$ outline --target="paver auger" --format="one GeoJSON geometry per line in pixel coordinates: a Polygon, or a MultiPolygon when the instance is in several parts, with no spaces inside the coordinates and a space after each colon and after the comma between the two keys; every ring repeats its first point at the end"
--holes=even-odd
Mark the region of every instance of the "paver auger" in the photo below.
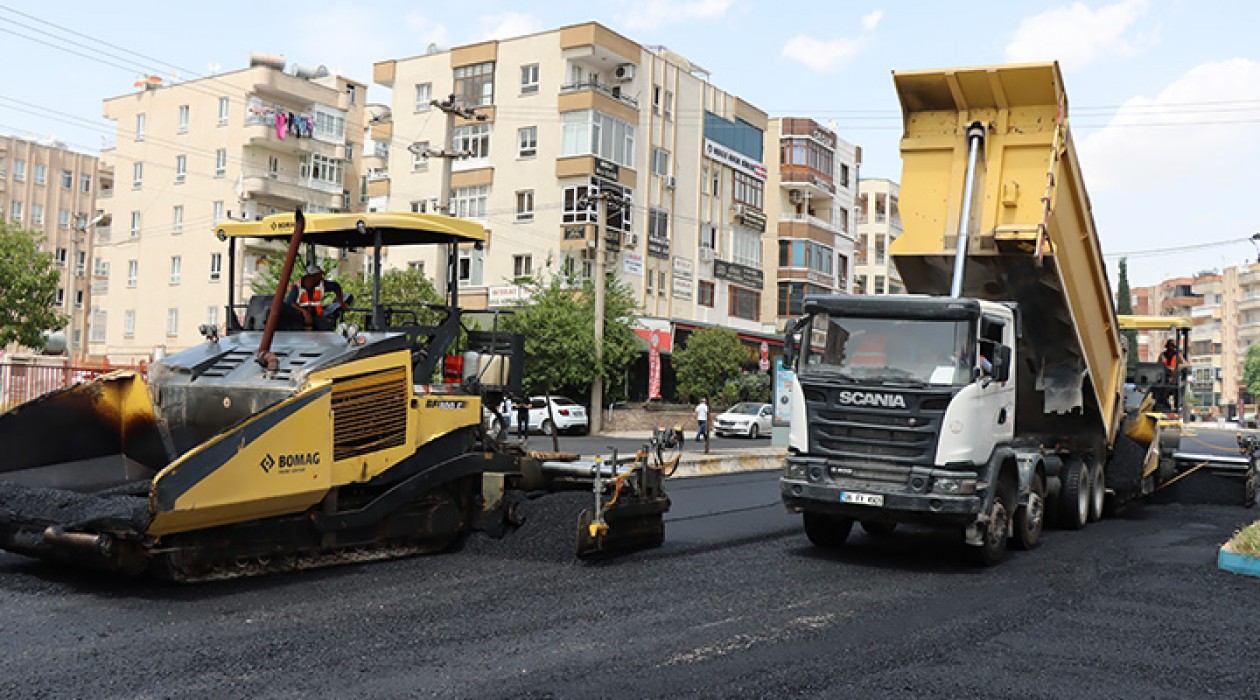
{"type": "Polygon", "coordinates": [[[229,290],[234,290],[239,240],[289,241],[276,295],[257,295],[239,306],[229,291],[226,335],[204,326],[205,342],[154,363],[147,378],[126,370],[43,396],[0,415],[0,547],[13,552],[130,573],[146,572],[178,580],[202,580],[443,550],[475,527],[499,534],[512,519],[510,491],[594,489],[601,508],[581,519],[578,555],[607,554],[661,544],[668,499],[662,488],[664,473],[644,463],[639,474],[607,480],[568,457],[539,457],[503,436],[493,408],[521,388],[523,336],[503,331],[499,314],[460,310],[455,275],[447,274],[447,304],[404,309],[380,303],[380,258],[383,245],[443,245],[449,266],[457,263],[460,246],[482,246],[486,233],[477,223],[436,215],[407,213],[297,214],[221,224],[215,232],[228,246],[229,290]],[[316,246],[370,250],[376,261],[372,305],[348,310],[347,316],[362,315],[362,330],[346,321],[335,330],[309,331],[279,303],[304,242],[308,264],[315,261],[316,246]],[[446,358],[456,345],[464,346],[459,368],[446,358]],[[590,529],[593,518],[610,526],[590,529]]]}

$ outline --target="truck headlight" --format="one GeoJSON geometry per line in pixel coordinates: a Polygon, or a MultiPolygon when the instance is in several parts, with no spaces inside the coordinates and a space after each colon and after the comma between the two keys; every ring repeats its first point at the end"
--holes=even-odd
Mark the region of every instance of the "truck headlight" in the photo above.
{"type": "Polygon", "coordinates": [[[976,489],[976,481],[972,479],[946,478],[937,477],[933,480],[931,492],[944,495],[971,495],[975,493],[976,489]]]}
{"type": "Polygon", "coordinates": [[[800,480],[806,480],[806,463],[800,462],[787,461],[785,464],[785,477],[789,479],[800,480]]]}

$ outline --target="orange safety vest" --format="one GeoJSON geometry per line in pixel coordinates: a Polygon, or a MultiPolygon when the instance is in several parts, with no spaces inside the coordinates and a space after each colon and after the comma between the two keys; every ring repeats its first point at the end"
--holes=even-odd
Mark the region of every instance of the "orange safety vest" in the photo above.
{"type": "Polygon", "coordinates": [[[322,282],[313,289],[309,291],[298,283],[298,291],[297,305],[304,307],[314,307],[316,315],[321,316],[325,310],[322,302],[323,292],[323,284],[322,282]]]}

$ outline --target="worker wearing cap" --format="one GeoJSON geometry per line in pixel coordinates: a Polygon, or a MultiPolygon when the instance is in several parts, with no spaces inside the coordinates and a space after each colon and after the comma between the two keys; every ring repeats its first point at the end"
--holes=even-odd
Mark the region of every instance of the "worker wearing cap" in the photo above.
{"type": "Polygon", "coordinates": [[[331,328],[333,320],[344,305],[341,287],[337,282],[323,279],[323,269],[314,263],[306,266],[306,274],[288,290],[285,301],[301,315],[305,328],[309,329],[326,330],[331,328]]]}

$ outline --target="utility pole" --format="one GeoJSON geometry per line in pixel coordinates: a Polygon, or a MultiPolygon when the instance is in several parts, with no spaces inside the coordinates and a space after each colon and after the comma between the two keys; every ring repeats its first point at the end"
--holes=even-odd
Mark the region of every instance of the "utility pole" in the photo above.
{"type": "MultiPolygon", "coordinates": [[[[468,151],[454,151],[447,148],[436,150],[431,148],[421,149],[419,143],[414,143],[408,147],[408,151],[415,155],[421,155],[427,158],[442,158],[442,167],[437,212],[449,216],[453,215],[450,205],[452,164],[454,159],[471,156],[468,151]]],[[[485,121],[488,117],[458,104],[456,96],[453,92],[445,101],[430,100],[430,105],[444,113],[446,117],[444,136],[448,146],[455,127],[455,118],[461,118],[479,121],[485,121]]],[[[448,249],[446,265],[446,285],[451,304],[456,305],[457,284],[454,282],[457,275],[458,249],[456,244],[452,244],[448,249]]]]}
{"type": "Polygon", "coordinates": [[[606,289],[606,240],[607,228],[606,223],[609,209],[619,209],[624,205],[619,196],[610,192],[603,191],[583,197],[587,203],[592,200],[597,203],[597,228],[595,254],[594,313],[594,347],[597,372],[592,384],[590,422],[591,433],[599,433],[602,429],[603,375],[603,353],[604,313],[606,289]]]}

